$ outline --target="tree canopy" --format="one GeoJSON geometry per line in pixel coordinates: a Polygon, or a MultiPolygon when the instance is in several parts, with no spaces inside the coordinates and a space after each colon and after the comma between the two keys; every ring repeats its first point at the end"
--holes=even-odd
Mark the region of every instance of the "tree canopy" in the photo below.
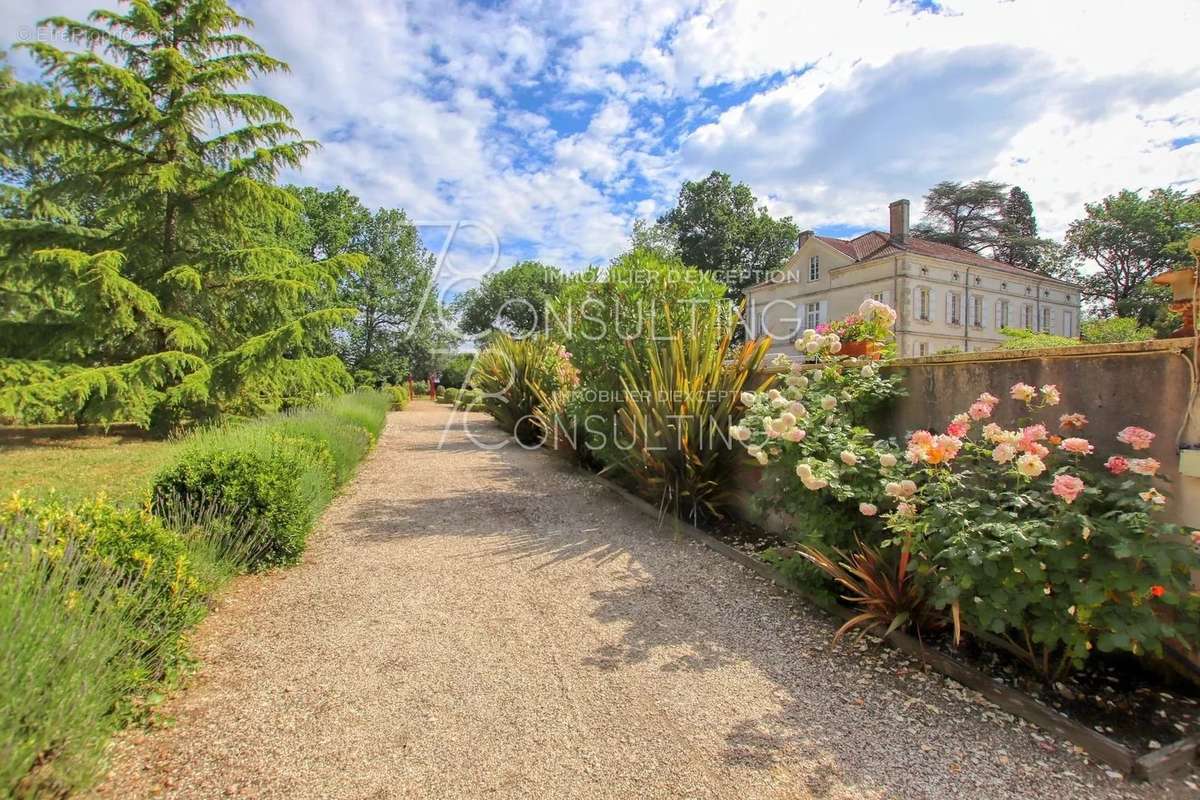
{"type": "MultiPolygon", "coordinates": [[[[676,206],[659,218],[658,223],[673,233],[677,248],[676,254],[662,246],[660,233],[645,230],[644,234],[661,244],[653,249],[661,258],[677,255],[685,265],[711,273],[728,286],[732,297],[740,299],[746,287],[763,280],[780,266],[795,251],[799,230],[790,217],[774,219],[745,183],[734,184],[728,174],[715,171],[700,181],[687,181],[681,187],[676,206]]],[[[636,245],[643,248],[647,241],[636,241],[636,245]]]]}
{"type": "Polygon", "coordinates": [[[479,286],[463,293],[453,302],[453,307],[459,314],[459,329],[469,336],[482,336],[496,329],[512,334],[526,334],[546,330],[546,306],[561,290],[565,277],[558,268],[535,261],[522,261],[506,269],[484,276],[479,286]]]}
{"type": "MultiPolygon", "coordinates": [[[[1150,278],[1170,269],[1191,264],[1185,242],[1200,231],[1200,195],[1188,195],[1178,189],[1153,189],[1145,198],[1137,191],[1125,190],[1085,206],[1085,217],[1072,223],[1067,229],[1066,244],[1076,256],[1094,264],[1097,269],[1085,279],[1085,294],[1108,311],[1130,316],[1132,308],[1144,309],[1139,297],[1154,293],[1146,285],[1150,278]]],[[[1146,312],[1142,310],[1135,314],[1147,324],[1146,312]]]]}
{"type": "Polygon", "coordinates": [[[40,23],[58,35],[24,45],[44,70],[47,88],[41,96],[12,102],[2,141],[10,201],[0,228],[0,286],[7,308],[0,331],[0,416],[31,422],[62,419],[172,423],[230,413],[252,414],[347,387],[350,378],[339,359],[319,352],[331,328],[348,320],[354,311],[334,304],[338,280],[357,261],[353,255],[314,260],[286,246],[279,236],[294,220],[299,206],[292,194],[270,183],[280,168],[297,166],[316,144],[300,137],[285,106],[241,89],[256,78],[287,69],[243,32],[251,23],[222,0],[192,0],[176,3],[134,3],[125,13],[96,10],[85,23],[55,16],[40,23]],[[80,50],[60,49],[53,41],[80,44],[80,50]]]}

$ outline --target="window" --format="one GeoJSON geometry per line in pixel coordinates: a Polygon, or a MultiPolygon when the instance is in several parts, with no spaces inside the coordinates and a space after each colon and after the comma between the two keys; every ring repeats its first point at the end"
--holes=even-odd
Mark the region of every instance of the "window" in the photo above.
{"type": "Polygon", "coordinates": [[[805,307],[805,328],[814,329],[821,323],[820,314],[820,302],[808,302],[805,307]]]}
{"type": "Polygon", "coordinates": [[[929,355],[929,346],[927,342],[920,342],[917,346],[917,355],[923,357],[929,355]]]}
{"type": "Polygon", "coordinates": [[[1023,308],[1023,314],[1022,327],[1029,330],[1034,330],[1034,306],[1027,304],[1023,308]]]}
{"type": "Polygon", "coordinates": [[[1051,333],[1051,307],[1041,307],[1040,331],[1046,333],[1051,333]]]}
{"type": "Polygon", "coordinates": [[[957,325],[961,324],[961,316],[962,312],[961,305],[961,295],[956,292],[949,293],[948,323],[952,325],[957,325]]]}
{"type": "Polygon", "coordinates": [[[972,325],[977,328],[984,328],[984,297],[981,295],[976,295],[972,297],[972,325]]]}
{"type": "Polygon", "coordinates": [[[931,292],[929,288],[921,287],[918,290],[918,311],[917,316],[919,320],[930,321],[931,292]]]}
{"type": "Polygon", "coordinates": [[[884,301],[885,293],[883,292],[877,292],[871,295],[871,299],[877,302],[882,303],[886,302],[884,301]]]}
{"type": "Polygon", "coordinates": [[[997,313],[997,327],[1002,329],[1010,326],[1010,304],[1008,300],[1002,300],[998,302],[997,313]]]}
{"type": "Polygon", "coordinates": [[[819,255],[814,255],[810,257],[809,268],[809,280],[814,281],[818,280],[820,276],[820,270],[819,255]]]}
{"type": "Polygon", "coordinates": [[[1073,320],[1071,311],[1063,311],[1063,321],[1062,325],[1063,329],[1063,335],[1069,337],[1073,336],[1072,325],[1073,320]]]}

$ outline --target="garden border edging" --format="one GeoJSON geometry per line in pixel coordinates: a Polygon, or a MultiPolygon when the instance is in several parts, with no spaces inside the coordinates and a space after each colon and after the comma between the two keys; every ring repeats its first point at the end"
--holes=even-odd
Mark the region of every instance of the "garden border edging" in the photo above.
{"type": "MultiPolygon", "coordinates": [[[[1001,684],[973,667],[935,650],[925,648],[918,640],[900,631],[895,631],[883,638],[887,644],[980,694],[1000,708],[1069,741],[1083,749],[1088,755],[1125,775],[1148,781],[1160,779],[1187,768],[1195,761],[1200,761],[1200,736],[1187,737],[1139,756],[1130,748],[1037,702],[1027,695],[1001,684]]],[[[790,584],[771,566],[725,543],[685,521],[671,515],[664,516],[656,507],[604,477],[578,467],[579,472],[618,496],[634,508],[662,523],[669,517],[674,528],[713,551],[748,569],[782,589],[833,615],[846,619],[854,614],[849,609],[828,606],[790,584]]]]}

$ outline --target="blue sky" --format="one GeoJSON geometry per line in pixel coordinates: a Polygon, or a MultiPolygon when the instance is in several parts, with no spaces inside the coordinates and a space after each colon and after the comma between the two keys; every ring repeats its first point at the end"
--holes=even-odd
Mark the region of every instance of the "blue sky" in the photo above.
{"type": "MultiPolygon", "coordinates": [[[[1170,185],[1200,190],[1200,54],[1192,38],[1200,20],[1196,2],[1138,2],[1136,14],[1115,3],[1056,1],[836,2],[677,0],[467,2],[375,0],[243,0],[234,4],[256,21],[254,36],[293,71],[256,86],[290,106],[302,131],[325,146],[286,180],[323,186],[346,185],[372,206],[403,207],[413,219],[435,223],[424,234],[435,249],[453,222],[470,221],[453,251],[450,269],[466,276],[486,270],[492,233],[499,244],[501,266],[532,256],[572,269],[606,261],[625,246],[634,219],[654,217],[670,205],[681,183],[719,168],[748,183],[775,214],[790,214],[800,226],[838,234],[885,226],[887,202],[906,196],[919,208],[921,195],[937,180],[988,178],[1022,185],[1031,195],[1045,232],[1058,236],[1086,203],[1120,189],[1170,185]]],[[[52,13],[83,17],[95,0],[0,0],[2,47],[33,34],[35,20],[52,13]]]]}

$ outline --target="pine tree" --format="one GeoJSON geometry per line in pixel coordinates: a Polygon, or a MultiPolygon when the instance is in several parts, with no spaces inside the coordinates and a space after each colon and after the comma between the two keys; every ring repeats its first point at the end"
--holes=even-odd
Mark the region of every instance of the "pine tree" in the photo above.
{"type": "Polygon", "coordinates": [[[913,226],[912,233],[919,238],[947,244],[979,253],[996,246],[1003,225],[1004,185],[993,181],[979,180],[965,184],[945,180],[932,187],[925,197],[924,219],[921,224],[913,226]]]}
{"type": "Polygon", "coordinates": [[[1020,186],[1013,186],[1004,203],[1002,211],[1002,223],[994,254],[998,260],[1028,269],[1037,270],[1040,258],[1040,251],[1042,243],[1038,236],[1037,222],[1029,196],[1020,186]]]}
{"type": "Polygon", "coordinates": [[[48,90],[40,102],[15,101],[0,144],[8,162],[28,166],[10,189],[20,209],[0,221],[0,294],[18,301],[0,319],[0,416],[27,422],[48,421],[174,423],[226,413],[250,415],[349,387],[350,379],[337,356],[327,355],[329,330],[355,313],[333,305],[338,278],[356,259],[344,255],[319,261],[301,256],[280,238],[299,210],[295,196],[271,184],[280,168],[297,166],[316,144],[299,138],[286,108],[270,98],[238,91],[249,80],[288,69],[241,31],[253,24],[222,0],[145,0],[130,3],[125,13],[96,10],[85,23],[55,16],[40,23],[83,48],[65,51],[45,40],[25,45],[44,70],[48,90]]]}

